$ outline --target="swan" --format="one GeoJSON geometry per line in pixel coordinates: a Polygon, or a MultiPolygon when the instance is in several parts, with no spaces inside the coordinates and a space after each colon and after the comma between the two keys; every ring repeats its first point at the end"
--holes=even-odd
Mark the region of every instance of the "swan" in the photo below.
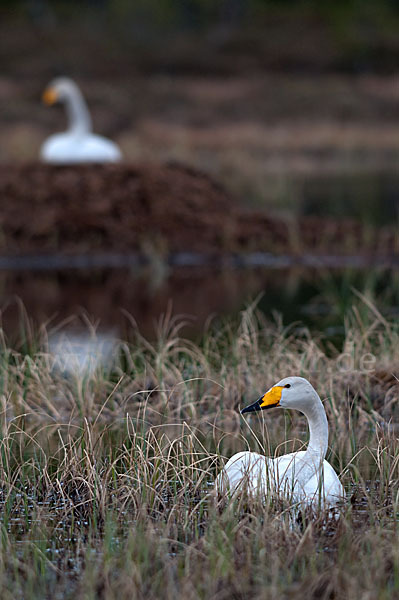
{"type": "Polygon", "coordinates": [[[238,493],[245,487],[251,496],[274,494],[285,497],[293,504],[302,503],[315,507],[331,507],[344,499],[344,489],[333,467],[325,460],[328,444],[328,424],[325,410],[318,394],[309,381],[301,377],[288,377],[281,380],[255,402],[242,410],[241,414],[278,407],[298,410],[306,416],[309,426],[310,436],[307,451],[300,451],[273,458],[269,458],[254,452],[241,452],[232,456],[216,479],[215,485],[218,493],[238,493]]]}
{"type": "Polygon", "coordinates": [[[59,101],[65,104],[68,117],[68,131],[51,135],[43,144],[40,151],[41,159],[47,163],[60,164],[66,164],[95,162],[99,163],[106,162],[116,162],[122,159],[121,152],[116,144],[106,138],[92,133],[92,127],[91,118],[85,101],[79,88],[70,78],[60,77],[55,79],[48,85],[43,94],[43,102],[49,106],[59,101]]]}

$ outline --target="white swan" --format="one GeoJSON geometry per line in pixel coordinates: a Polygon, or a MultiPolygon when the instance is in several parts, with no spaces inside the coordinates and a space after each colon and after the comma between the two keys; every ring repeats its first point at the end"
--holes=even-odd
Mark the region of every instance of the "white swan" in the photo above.
{"type": "Polygon", "coordinates": [[[251,496],[275,493],[283,496],[293,503],[305,503],[314,507],[332,506],[344,498],[344,489],[335,471],[325,459],[328,443],[328,426],[326,414],[322,402],[312,385],[303,377],[288,377],[281,380],[256,402],[240,411],[244,413],[277,407],[300,410],[308,419],[310,435],[307,450],[291,453],[275,458],[268,458],[254,452],[241,452],[231,457],[216,480],[216,488],[219,493],[237,493],[245,486],[251,496]]]}
{"type": "Polygon", "coordinates": [[[70,78],[62,77],[53,80],[44,91],[43,100],[47,105],[51,105],[58,101],[65,104],[68,117],[68,131],[52,135],[42,144],[40,155],[42,160],[49,163],[60,164],[66,164],[95,162],[99,163],[106,162],[116,162],[122,159],[121,152],[116,144],[106,138],[92,133],[92,125],[90,115],[84,99],[78,87],[70,78]]]}

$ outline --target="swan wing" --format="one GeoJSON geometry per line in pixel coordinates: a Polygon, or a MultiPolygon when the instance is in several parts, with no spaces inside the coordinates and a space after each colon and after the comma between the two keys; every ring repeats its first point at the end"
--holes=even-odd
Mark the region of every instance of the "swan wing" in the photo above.
{"type": "Polygon", "coordinates": [[[115,143],[101,136],[91,134],[86,136],[85,140],[81,147],[80,156],[84,159],[96,162],[116,162],[122,159],[121,151],[115,143]]]}
{"type": "Polygon", "coordinates": [[[306,451],[299,451],[271,459],[254,452],[241,452],[232,456],[216,479],[215,486],[218,493],[224,494],[228,492],[233,494],[245,491],[252,496],[265,496],[275,492],[294,503],[303,502],[310,505],[334,505],[344,498],[345,494],[344,489],[336,473],[330,464],[324,460],[321,469],[306,459],[306,451]]]}
{"type": "Polygon", "coordinates": [[[322,462],[322,468],[308,460],[305,459],[306,452],[302,451],[285,455],[274,459],[276,478],[276,487],[280,493],[296,502],[301,502],[305,501],[308,504],[327,504],[331,505],[335,504],[344,498],[345,492],[343,487],[333,467],[325,460],[322,462]]]}
{"type": "Polygon", "coordinates": [[[313,502],[318,502],[321,500],[322,504],[326,503],[330,505],[333,505],[341,501],[345,498],[345,490],[336,473],[332,466],[325,460],[323,462],[321,478],[317,473],[313,475],[304,486],[304,491],[308,499],[313,498],[313,502]]]}
{"type": "Polygon", "coordinates": [[[234,455],[229,459],[221,473],[217,477],[215,485],[218,492],[223,494],[227,492],[234,493],[245,490],[252,495],[266,494],[273,485],[273,477],[271,473],[273,466],[272,461],[266,457],[254,452],[241,452],[234,455]]]}
{"type": "Polygon", "coordinates": [[[55,164],[69,164],[91,162],[116,162],[122,159],[122,155],[117,145],[104,137],[93,134],[88,134],[81,136],[77,136],[71,133],[66,132],[52,135],[42,145],[40,154],[43,161],[55,164]]]}

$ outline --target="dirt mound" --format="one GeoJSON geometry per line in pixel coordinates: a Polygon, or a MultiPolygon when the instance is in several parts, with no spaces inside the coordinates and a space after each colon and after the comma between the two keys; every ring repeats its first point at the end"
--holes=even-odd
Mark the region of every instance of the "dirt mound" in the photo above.
{"type": "Polygon", "coordinates": [[[0,165],[1,229],[0,253],[10,255],[32,253],[79,253],[136,251],[165,256],[171,252],[188,251],[215,253],[255,251],[270,251],[274,253],[332,252],[351,253],[367,249],[388,254],[395,250],[395,231],[387,228],[376,235],[368,230],[366,234],[359,222],[304,218],[289,223],[270,218],[263,213],[244,212],[222,187],[205,174],[177,164],[161,165],[121,165],[57,167],[39,164],[17,165],[0,165]]]}
{"type": "Polygon", "coordinates": [[[53,251],[136,250],[147,244],[162,245],[167,239],[172,250],[190,247],[200,249],[214,243],[215,217],[228,221],[232,200],[222,188],[205,175],[177,165],[161,166],[144,165],[140,166],[119,165],[58,167],[36,164],[21,166],[0,166],[0,190],[2,205],[0,221],[3,234],[3,250],[8,252],[53,251]]]}
{"type": "Polygon", "coordinates": [[[0,221],[3,252],[12,253],[61,251],[68,252],[155,250],[162,252],[190,250],[209,252],[233,247],[237,239],[237,210],[232,199],[223,188],[203,173],[177,165],[123,165],[56,167],[38,164],[20,166],[0,166],[0,193],[2,200],[0,221]]]}

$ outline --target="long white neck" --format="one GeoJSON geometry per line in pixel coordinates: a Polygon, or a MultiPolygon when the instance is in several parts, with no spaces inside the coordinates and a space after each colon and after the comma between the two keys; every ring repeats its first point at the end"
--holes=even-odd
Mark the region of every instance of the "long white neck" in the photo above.
{"type": "Polygon", "coordinates": [[[314,462],[322,462],[325,458],[328,447],[328,423],[324,407],[319,397],[318,396],[318,401],[313,403],[311,407],[308,407],[303,411],[308,420],[310,436],[308,446],[306,452],[306,458],[310,459],[314,462]]]}
{"type": "Polygon", "coordinates": [[[76,86],[70,89],[68,94],[65,98],[65,102],[68,119],[68,130],[73,133],[82,135],[90,132],[92,128],[91,118],[85,101],[80,91],[76,86]]]}

